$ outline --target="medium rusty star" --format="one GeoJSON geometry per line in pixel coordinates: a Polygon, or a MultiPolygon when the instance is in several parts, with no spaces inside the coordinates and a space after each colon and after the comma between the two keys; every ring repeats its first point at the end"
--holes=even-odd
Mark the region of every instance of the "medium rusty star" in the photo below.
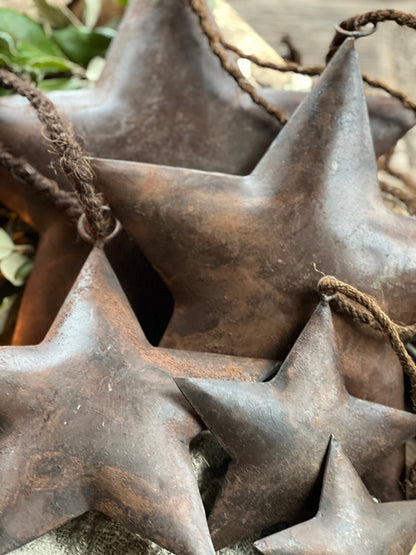
{"type": "Polygon", "coordinates": [[[258,550],[266,555],[291,554],[320,555],[324,553],[328,554],[359,555],[377,554],[408,555],[416,540],[416,501],[407,501],[381,504],[371,497],[353,466],[336,440],[332,439],[327,457],[319,510],[314,518],[296,526],[258,541],[254,544],[258,550]]]}
{"type": "Polygon", "coordinates": [[[262,380],[271,370],[271,362],[157,349],[148,343],[102,251],[94,249],[46,338],[40,345],[31,347],[4,347],[0,349],[0,419],[2,430],[0,445],[0,553],[5,553],[39,536],[90,509],[97,509],[176,554],[214,554],[196,481],[193,473],[188,448],[190,439],[200,430],[200,425],[170,376],[216,376],[262,380]]]}
{"type": "Polygon", "coordinates": [[[377,462],[416,432],[416,415],[359,399],[350,395],[346,390],[338,368],[338,357],[329,305],[321,303],[318,307],[276,376],[269,383],[238,383],[216,380],[176,379],[180,389],[232,459],[226,475],[223,489],[216,501],[209,518],[211,533],[216,549],[231,544],[252,533],[257,533],[266,527],[298,518],[319,475],[331,433],[338,439],[361,476],[371,472],[377,462]]]}
{"type": "MultiPolygon", "coordinates": [[[[175,308],[162,342],[162,346],[253,356],[284,358],[314,308],[316,284],[322,272],[336,277],[375,297],[395,320],[410,323],[416,320],[416,225],[414,220],[391,212],[382,202],[358,59],[351,39],[345,42],[322,76],[320,82],[291,118],[252,173],[244,177],[143,164],[116,161],[94,160],[97,182],[120,220],[168,285],[175,299],[175,308]]],[[[401,368],[386,339],[342,317],[336,317],[337,340],[341,346],[341,369],[350,392],[357,396],[399,408],[403,408],[403,381],[401,368]]],[[[373,476],[380,483],[378,496],[385,501],[402,496],[397,485],[403,463],[403,455],[396,454],[379,476],[373,476]]]]}
{"type": "MultiPolygon", "coordinates": [[[[89,153],[95,156],[190,167],[233,174],[244,174],[251,170],[282,126],[253,103],[220,66],[186,1],[136,0],[130,2],[124,19],[108,53],[105,70],[97,85],[88,90],[55,92],[49,95],[58,108],[66,114],[89,153]]],[[[64,216],[32,189],[10,179],[8,173],[0,171],[0,200],[24,217],[41,235],[35,266],[26,288],[14,337],[14,344],[38,343],[44,336],[71,286],[88,252],[88,247],[77,242],[74,228],[65,222],[64,216]]],[[[152,303],[159,303],[160,314],[166,303],[163,287],[156,287],[156,278],[151,275],[140,253],[125,240],[114,242],[109,256],[149,334],[156,343],[169,313],[164,314],[162,322],[149,325],[154,307],[142,300],[152,297],[152,303]],[[134,258],[138,267],[136,274],[144,276],[140,284],[135,283],[128,270],[134,258]],[[147,288],[140,300],[134,298],[135,292],[147,288]]],[[[0,140],[45,173],[54,176],[50,169],[51,160],[40,138],[40,125],[25,101],[19,98],[2,98],[0,102],[0,140]]],[[[396,100],[368,97],[377,153],[387,152],[415,122],[412,111],[404,110],[396,100]]],[[[265,90],[264,95],[272,102],[291,113],[299,102],[299,95],[288,98],[288,92],[265,90]]]]}

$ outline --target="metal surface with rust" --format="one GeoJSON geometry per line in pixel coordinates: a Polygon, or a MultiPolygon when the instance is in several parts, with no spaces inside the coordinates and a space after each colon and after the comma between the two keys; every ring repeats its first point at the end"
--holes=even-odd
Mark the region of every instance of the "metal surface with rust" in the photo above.
{"type": "Polygon", "coordinates": [[[320,303],[277,375],[271,381],[264,383],[236,383],[218,380],[176,379],[180,389],[232,459],[228,468],[223,488],[208,519],[214,544],[218,548],[231,544],[244,537],[280,522],[293,522],[304,508],[322,466],[330,435],[337,437],[359,473],[365,475],[394,448],[412,436],[416,430],[416,415],[359,399],[348,394],[338,369],[339,365],[330,308],[327,304],[320,303]]]}
{"type": "Polygon", "coordinates": [[[102,251],[94,248],[44,342],[35,347],[4,347],[0,349],[0,419],[2,430],[0,444],[0,553],[5,553],[41,535],[87,510],[95,508],[175,553],[189,555],[214,553],[188,449],[189,440],[200,430],[200,424],[170,376],[216,376],[234,379],[262,379],[270,373],[273,363],[269,361],[247,360],[231,357],[158,349],[149,345],[102,251]]]}
{"type": "Polygon", "coordinates": [[[336,440],[331,439],[325,467],[324,477],[318,514],[310,520],[258,541],[254,544],[258,550],[265,555],[285,554],[290,555],[320,555],[324,554],[363,555],[375,554],[396,555],[408,555],[416,540],[416,501],[409,501],[381,504],[371,497],[353,466],[336,440]]]}
{"type": "MultiPolygon", "coordinates": [[[[91,155],[178,165],[190,165],[195,168],[241,173],[248,171],[256,162],[280,129],[279,124],[251,101],[220,66],[199,26],[198,20],[184,0],[135,0],[130,3],[120,29],[109,50],[103,75],[97,85],[91,89],[50,93],[50,97],[59,109],[72,121],[76,134],[91,155]],[[243,143],[239,140],[242,133],[247,137],[243,143]]],[[[0,174],[0,200],[25,218],[41,235],[35,266],[26,288],[14,339],[15,344],[37,343],[42,339],[56,314],[88,253],[89,248],[76,240],[76,232],[68,226],[62,213],[53,209],[43,196],[20,183],[12,181],[8,173],[3,170],[0,174]],[[58,220],[62,229],[50,229],[58,220]]],[[[51,159],[41,135],[41,126],[25,100],[17,97],[0,98],[0,139],[15,154],[25,156],[35,167],[53,178],[58,178],[50,169],[51,159]]],[[[163,294],[163,289],[154,287],[155,278],[145,267],[146,261],[136,261],[145,280],[130,287],[131,291],[146,287],[138,311],[145,310],[144,319],[163,294]],[[145,303],[152,294],[152,302],[145,303]]],[[[119,273],[128,274],[125,267],[134,258],[141,258],[136,248],[129,248],[129,241],[119,241],[109,254],[119,273]],[[124,267],[117,260],[119,248],[124,250],[124,267]]],[[[407,121],[403,120],[403,133],[407,128],[407,121]]],[[[58,176],[63,187],[65,182],[58,176]]]]}
{"type": "MultiPolygon", "coordinates": [[[[108,53],[104,74],[96,86],[89,90],[53,92],[50,97],[72,122],[76,133],[90,154],[97,156],[189,167],[232,174],[244,174],[252,169],[280,128],[279,124],[251,101],[225,72],[212,52],[185,0],[135,0],[130,3],[125,17],[108,53]]],[[[0,170],[0,200],[21,215],[41,233],[35,268],[27,284],[14,337],[14,344],[38,343],[44,336],[88,253],[88,247],[76,241],[75,231],[65,223],[63,214],[53,210],[43,198],[18,182],[11,182],[9,174],[0,170]]],[[[168,319],[170,307],[167,295],[138,252],[127,240],[116,242],[109,255],[149,336],[157,342],[168,319]],[[143,278],[136,284],[125,263],[134,259],[139,273],[143,278]],[[154,302],[161,321],[152,322],[154,302]],[[137,290],[146,292],[138,300],[137,290]],[[124,250],[125,258],[119,256],[120,250],[124,250]]],[[[0,138],[16,154],[22,154],[40,170],[54,177],[50,169],[50,158],[40,137],[40,125],[24,99],[7,97],[0,99],[0,138]]],[[[378,153],[387,151],[416,121],[411,111],[403,109],[396,100],[369,97],[374,141],[378,153]]],[[[288,92],[265,90],[268,99],[292,112],[300,102],[296,94],[288,101],[288,92]]]]}
{"type": "MultiPolygon", "coordinates": [[[[322,273],[330,274],[375,297],[395,320],[410,323],[416,320],[416,224],[413,219],[394,214],[385,207],[381,197],[359,66],[353,43],[349,39],[327,69],[318,85],[292,117],[252,173],[245,177],[118,161],[93,160],[97,182],[129,234],[134,238],[172,291],[176,306],[163,340],[164,346],[251,356],[278,358],[285,356],[311,313],[316,300],[316,285],[322,273]]],[[[402,370],[386,338],[345,318],[336,316],[336,331],[342,354],[341,367],[349,391],[357,396],[399,408],[403,407],[402,370]]],[[[403,494],[397,485],[403,466],[402,454],[394,454],[394,459],[374,473],[378,496],[386,501],[400,498],[403,494]]]]}

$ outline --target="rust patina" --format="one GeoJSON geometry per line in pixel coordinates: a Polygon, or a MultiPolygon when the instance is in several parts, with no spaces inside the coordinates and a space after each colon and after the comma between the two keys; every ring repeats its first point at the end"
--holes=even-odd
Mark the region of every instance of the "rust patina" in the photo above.
{"type": "Polygon", "coordinates": [[[324,553],[350,555],[367,555],[371,553],[380,553],[395,555],[408,555],[416,540],[416,500],[381,504],[370,495],[342,448],[335,439],[331,439],[329,451],[325,465],[325,471],[318,514],[310,520],[281,532],[258,541],[254,544],[258,550],[265,555],[291,554],[320,555],[324,553]]]}
{"type": "Polygon", "coordinates": [[[276,376],[267,383],[236,383],[218,380],[176,379],[180,389],[232,459],[227,471],[224,486],[209,517],[210,528],[214,544],[217,549],[234,543],[241,538],[281,522],[293,522],[305,507],[320,473],[331,434],[336,436],[360,475],[365,477],[386,455],[416,433],[416,415],[359,399],[350,395],[345,388],[339,369],[338,355],[329,304],[320,303],[276,376]]]}
{"type": "MultiPolygon", "coordinates": [[[[312,312],[316,299],[316,285],[322,273],[332,275],[375,297],[395,320],[412,323],[416,314],[416,225],[413,219],[393,213],[384,206],[380,192],[375,159],[358,61],[352,40],[348,40],[328,67],[319,84],[294,114],[252,173],[246,177],[118,161],[93,160],[98,185],[106,195],[114,211],[168,285],[175,299],[175,308],[162,342],[164,346],[251,356],[278,358],[285,356],[312,312]]],[[[399,408],[403,406],[402,371],[386,338],[336,315],[335,327],[341,354],[341,371],[351,394],[399,408]]],[[[386,500],[400,494],[397,471],[391,480],[384,479],[380,496],[386,500]]]]}
{"type": "Polygon", "coordinates": [[[203,507],[188,450],[189,442],[200,430],[200,423],[170,376],[216,376],[227,379],[261,379],[270,374],[273,362],[158,349],[148,343],[102,250],[93,249],[48,335],[38,347],[4,347],[0,349],[0,419],[2,430],[0,445],[0,554],[8,552],[90,509],[98,509],[138,533],[177,554],[214,555],[203,507]]]}
{"type": "MultiPolygon", "coordinates": [[[[199,26],[198,20],[184,0],[131,0],[117,36],[109,50],[103,75],[94,87],[86,90],[53,92],[49,95],[58,108],[71,120],[77,136],[90,154],[95,156],[187,167],[231,174],[244,174],[251,171],[282,126],[253,103],[220,66],[199,26]]],[[[64,215],[23,184],[11,180],[7,172],[0,171],[0,200],[18,213],[41,234],[34,270],[26,287],[14,338],[14,344],[37,343],[43,338],[88,253],[89,248],[76,240],[75,230],[65,219],[64,215]]],[[[137,248],[124,236],[109,247],[108,254],[149,336],[155,341],[159,339],[169,315],[169,298],[137,248]],[[155,323],[154,312],[160,316],[155,323]]],[[[50,166],[52,161],[41,139],[40,125],[24,100],[17,98],[2,98],[0,102],[0,139],[17,155],[23,155],[39,170],[52,177],[56,177],[50,166]]],[[[403,108],[396,100],[369,97],[368,101],[372,118],[372,130],[377,153],[387,152],[415,122],[412,112],[403,108]]],[[[264,90],[266,99],[292,113],[303,96],[280,91],[264,90]]],[[[67,184],[58,176],[61,186],[67,184]]]]}

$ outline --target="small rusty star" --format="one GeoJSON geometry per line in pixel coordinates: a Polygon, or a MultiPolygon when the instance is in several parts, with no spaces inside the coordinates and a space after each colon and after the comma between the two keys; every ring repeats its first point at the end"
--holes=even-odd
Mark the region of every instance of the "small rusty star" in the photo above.
{"type": "Polygon", "coordinates": [[[353,466],[336,440],[332,439],[327,457],[319,510],[315,517],[303,523],[258,541],[254,544],[258,550],[266,555],[288,554],[311,555],[331,554],[356,555],[381,554],[408,555],[416,540],[416,501],[406,501],[381,504],[371,497],[353,466]]]}
{"type": "MultiPolygon", "coordinates": [[[[253,168],[282,126],[252,102],[221,67],[200,28],[198,21],[185,0],[150,0],[144,5],[141,0],[131,0],[124,19],[107,55],[104,73],[96,86],[86,90],[53,92],[49,95],[58,108],[71,120],[77,135],[91,155],[224,172],[231,174],[245,174],[253,168]]],[[[13,340],[14,344],[32,344],[41,341],[52,322],[88,253],[89,248],[77,242],[74,228],[67,223],[63,214],[30,187],[11,180],[7,172],[0,171],[0,201],[14,210],[41,234],[35,266],[25,291],[13,340]]],[[[24,100],[10,97],[0,99],[0,141],[9,146],[14,154],[25,156],[37,169],[55,178],[50,169],[51,159],[40,136],[40,124],[24,100]]],[[[151,296],[161,312],[165,299],[163,287],[156,287],[156,277],[151,274],[137,249],[124,239],[123,244],[116,242],[108,254],[146,328],[152,309],[145,300],[151,296]],[[134,258],[143,278],[139,284],[130,284],[129,268],[134,258]],[[145,290],[140,302],[132,296],[138,289],[145,290]]],[[[412,112],[403,109],[397,101],[370,96],[368,100],[372,117],[373,136],[378,154],[387,152],[415,122],[412,112]]],[[[267,89],[264,93],[268,100],[292,113],[299,102],[299,95],[267,89]]],[[[154,333],[156,343],[161,332],[157,329],[154,333]]],[[[162,328],[169,315],[164,313],[162,328]]]]}
{"type": "Polygon", "coordinates": [[[246,536],[283,521],[290,522],[299,517],[317,480],[331,434],[338,438],[360,475],[370,472],[377,462],[416,432],[416,415],[359,399],[347,393],[339,372],[337,351],[329,306],[321,302],[276,376],[268,383],[235,383],[217,380],[176,379],[182,392],[232,459],[226,475],[224,486],[209,517],[211,533],[216,549],[231,544],[246,536]]]}
{"type": "Polygon", "coordinates": [[[200,424],[170,376],[215,376],[262,380],[271,370],[271,362],[158,349],[149,345],[102,251],[94,248],[45,340],[38,346],[0,348],[0,420],[2,431],[0,445],[0,554],[16,548],[90,509],[97,509],[176,554],[214,554],[196,481],[192,469],[188,447],[190,439],[200,430],[200,424]]]}

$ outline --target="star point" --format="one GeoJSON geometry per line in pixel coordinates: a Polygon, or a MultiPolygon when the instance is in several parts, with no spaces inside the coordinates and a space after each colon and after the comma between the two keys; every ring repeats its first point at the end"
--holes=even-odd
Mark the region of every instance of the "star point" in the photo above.
{"type": "Polygon", "coordinates": [[[103,252],[95,247],[91,253],[51,329],[40,345],[27,347],[5,347],[0,349],[0,420],[4,429],[0,443],[0,553],[4,553],[91,509],[97,509],[175,553],[213,555],[205,514],[190,460],[189,441],[200,431],[200,423],[170,376],[216,376],[232,379],[261,379],[274,367],[271,361],[246,360],[232,357],[153,348],[147,341],[103,252]]]}
{"type": "Polygon", "coordinates": [[[209,517],[210,528],[215,547],[219,548],[229,545],[250,534],[282,521],[289,522],[297,518],[303,509],[321,468],[330,435],[338,437],[361,476],[416,432],[416,415],[358,399],[347,393],[338,370],[337,349],[328,305],[320,304],[277,374],[271,381],[264,383],[232,383],[224,381],[184,379],[176,380],[182,392],[223,447],[232,457],[223,488],[209,517]]]}
{"type": "MultiPolygon", "coordinates": [[[[230,174],[245,174],[253,168],[282,126],[251,101],[219,64],[199,26],[198,19],[185,0],[151,0],[145,4],[140,0],[130,1],[117,35],[110,46],[102,79],[90,89],[78,91],[61,91],[50,93],[50,98],[71,120],[77,136],[91,155],[177,166],[188,166],[209,171],[221,171],[230,174]]],[[[77,243],[74,228],[63,221],[65,216],[29,187],[11,179],[7,172],[0,170],[0,200],[18,213],[41,234],[35,266],[27,285],[21,305],[19,320],[13,340],[14,344],[33,344],[42,339],[63,301],[88,253],[88,247],[77,243]],[[46,299],[39,291],[49,291],[46,299]]],[[[40,137],[40,125],[22,98],[0,98],[0,138],[15,154],[24,156],[40,171],[56,179],[50,168],[51,160],[40,137]]],[[[169,316],[167,294],[138,251],[129,246],[127,240],[107,252],[119,275],[127,282],[132,279],[117,253],[123,248],[126,259],[135,257],[145,279],[139,280],[139,287],[145,289],[144,299],[152,298],[166,309],[164,316],[156,326],[151,321],[151,307],[130,295],[130,299],[153,341],[157,344],[169,316]]],[[[400,107],[396,100],[370,97],[368,102],[373,115],[373,135],[378,154],[388,151],[415,122],[413,113],[400,107]]],[[[287,91],[263,91],[270,101],[293,112],[300,101],[297,94],[288,102],[287,91]]],[[[61,187],[68,187],[67,181],[58,177],[61,187]]],[[[211,347],[216,350],[213,339],[211,347]]]]}
{"type": "Polygon", "coordinates": [[[277,555],[277,553],[315,555],[323,553],[353,555],[366,555],[370,553],[389,553],[397,555],[408,555],[416,540],[416,501],[407,501],[387,503],[380,503],[371,496],[339,443],[332,437],[326,459],[325,470],[318,513],[312,519],[255,542],[255,547],[264,555],[277,555]]]}
{"type": "MultiPolygon", "coordinates": [[[[283,359],[311,314],[316,301],[316,285],[320,276],[316,270],[332,275],[375,297],[393,319],[408,323],[414,322],[416,291],[416,226],[414,220],[391,212],[384,206],[378,184],[376,166],[358,61],[351,39],[347,40],[327,67],[315,89],[301,104],[250,175],[242,177],[210,172],[111,160],[93,160],[99,186],[128,232],[132,236],[168,286],[175,300],[175,307],[161,344],[166,347],[283,359]]],[[[395,354],[386,338],[338,315],[335,319],[337,341],[341,347],[341,369],[349,391],[360,398],[402,408],[404,395],[402,372],[395,354]],[[358,370],[364,365],[369,370],[364,374],[358,370]]],[[[385,500],[402,496],[396,484],[403,466],[403,456],[398,451],[377,478],[379,496],[385,500]]]]}

